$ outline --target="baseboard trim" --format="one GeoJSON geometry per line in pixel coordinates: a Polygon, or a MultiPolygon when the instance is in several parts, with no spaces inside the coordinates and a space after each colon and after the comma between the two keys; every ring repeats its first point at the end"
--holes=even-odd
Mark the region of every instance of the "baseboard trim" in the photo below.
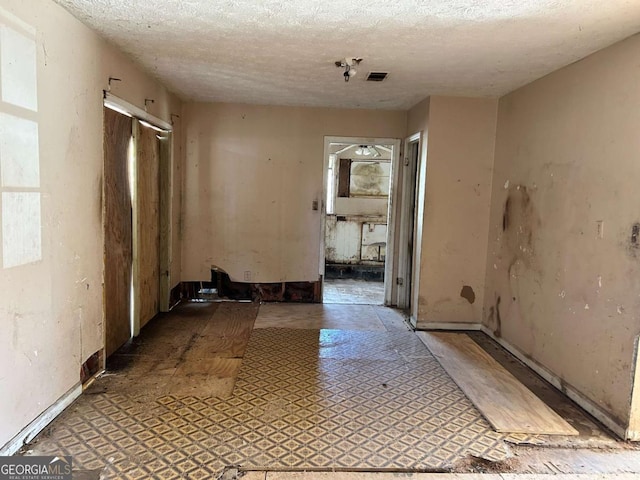
{"type": "Polygon", "coordinates": [[[81,382],[77,384],[60,397],[57,401],[43,412],[12,439],[0,449],[0,456],[9,456],[14,454],[25,444],[29,442],[45,428],[77,398],[81,395],[83,390],[81,382]]]}
{"type": "Polygon", "coordinates": [[[495,336],[493,331],[484,325],[476,323],[470,324],[444,323],[435,323],[425,326],[419,326],[418,330],[439,330],[458,331],[462,330],[481,331],[497,342],[511,354],[549,383],[555,388],[563,393],[588,413],[595,418],[616,435],[625,440],[640,440],[640,437],[635,439],[637,432],[632,432],[617,423],[608,413],[604,411],[596,404],[570,385],[565,382],[558,376],[536,361],[525,354],[512,344],[500,337],[495,336]]]}
{"type": "Polygon", "coordinates": [[[418,324],[416,328],[418,330],[435,330],[458,331],[481,331],[481,325],[477,323],[467,323],[445,322],[429,322],[427,325],[418,324]]]}

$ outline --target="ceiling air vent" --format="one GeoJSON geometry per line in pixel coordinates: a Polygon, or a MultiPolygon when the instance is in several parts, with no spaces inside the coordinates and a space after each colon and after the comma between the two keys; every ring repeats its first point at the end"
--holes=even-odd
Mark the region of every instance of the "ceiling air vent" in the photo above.
{"type": "Polygon", "coordinates": [[[388,72],[370,72],[367,77],[365,81],[380,82],[386,79],[388,75],[388,72]]]}

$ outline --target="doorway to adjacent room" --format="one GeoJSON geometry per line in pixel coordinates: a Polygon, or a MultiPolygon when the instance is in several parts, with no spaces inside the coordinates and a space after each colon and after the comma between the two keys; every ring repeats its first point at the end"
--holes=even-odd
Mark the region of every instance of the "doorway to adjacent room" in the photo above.
{"type": "Polygon", "coordinates": [[[327,140],[325,147],[325,180],[323,245],[321,255],[321,273],[323,277],[323,303],[363,304],[380,305],[387,303],[386,269],[390,265],[387,260],[393,238],[391,212],[391,205],[394,159],[398,153],[398,142],[390,139],[332,138],[327,140]]]}

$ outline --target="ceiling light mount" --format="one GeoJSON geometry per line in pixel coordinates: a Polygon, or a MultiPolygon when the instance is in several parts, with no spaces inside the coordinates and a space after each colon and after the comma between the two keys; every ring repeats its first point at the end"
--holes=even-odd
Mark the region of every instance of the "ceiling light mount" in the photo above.
{"type": "Polygon", "coordinates": [[[375,158],[380,157],[381,155],[377,148],[377,146],[373,145],[359,145],[357,149],[355,151],[356,155],[365,156],[372,156],[375,158]]]}
{"type": "Polygon", "coordinates": [[[344,70],[343,74],[345,82],[349,81],[350,77],[354,76],[357,72],[357,68],[363,59],[358,57],[346,57],[346,58],[339,60],[335,62],[336,67],[345,69],[344,70]]]}

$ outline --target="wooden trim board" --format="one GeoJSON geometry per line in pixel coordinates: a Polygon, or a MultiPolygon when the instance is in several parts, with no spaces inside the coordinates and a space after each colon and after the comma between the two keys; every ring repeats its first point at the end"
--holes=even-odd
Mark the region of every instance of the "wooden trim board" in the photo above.
{"type": "Polygon", "coordinates": [[[424,330],[427,331],[436,331],[440,330],[445,331],[481,331],[481,325],[477,323],[448,322],[430,322],[423,325],[418,325],[417,330],[420,331],[424,330]]]}
{"type": "Polygon", "coordinates": [[[78,382],[52,405],[49,407],[29,424],[9,442],[0,448],[0,456],[9,456],[13,455],[25,444],[31,441],[59,415],[76,399],[82,394],[82,385],[78,382]]]}
{"type": "Polygon", "coordinates": [[[495,430],[502,433],[540,434],[549,435],[578,435],[577,431],[536,396],[505,369],[467,335],[459,333],[427,332],[415,332],[438,360],[447,372],[488,421],[495,430]]]}
{"type": "Polygon", "coordinates": [[[421,330],[460,330],[459,325],[469,325],[468,330],[479,330],[495,341],[516,358],[559,391],[561,392],[614,433],[620,438],[628,440],[640,440],[628,437],[625,427],[621,425],[607,412],[597,405],[594,401],[587,397],[574,387],[564,381],[557,375],[537,361],[526,355],[516,347],[501,337],[497,337],[491,329],[484,325],[478,324],[461,324],[430,323],[417,327],[421,330]]]}
{"type": "Polygon", "coordinates": [[[634,440],[626,436],[626,432],[625,428],[617,423],[610,414],[601,408],[593,401],[576,389],[564,381],[557,375],[535,360],[529,357],[512,344],[500,337],[498,337],[487,327],[482,325],[481,331],[498,343],[512,355],[561,392],[622,439],[634,440]]]}

